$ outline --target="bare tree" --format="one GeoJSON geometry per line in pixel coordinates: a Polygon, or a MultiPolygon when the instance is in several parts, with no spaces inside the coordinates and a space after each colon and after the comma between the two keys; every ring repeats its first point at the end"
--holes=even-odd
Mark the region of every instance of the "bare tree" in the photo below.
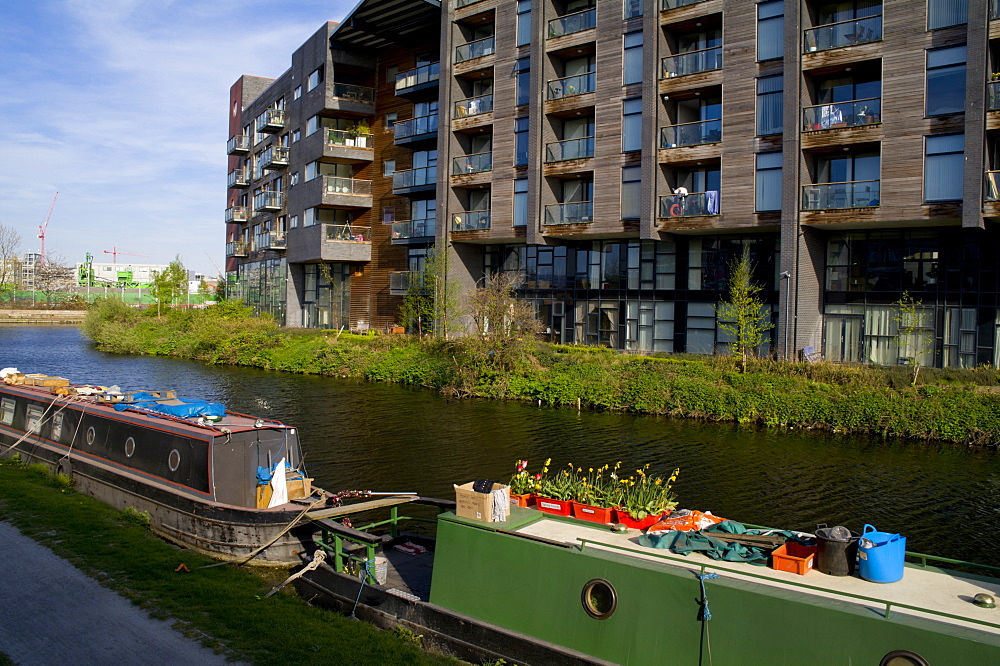
{"type": "Polygon", "coordinates": [[[0,223],[0,294],[7,298],[12,298],[20,282],[21,274],[20,247],[22,237],[13,229],[0,223]]]}
{"type": "Polygon", "coordinates": [[[535,337],[540,328],[532,303],[516,297],[516,290],[522,279],[520,273],[502,272],[486,278],[483,283],[469,298],[469,311],[475,323],[478,335],[469,336],[472,340],[476,340],[475,349],[490,365],[505,370],[512,370],[528,358],[535,341],[535,337]]]}
{"type": "Polygon", "coordinates": [[[44,264],[40,263],[35,266],[34,286],[36,292],[41,292],[45,304],[50,305],[67,300],[76,283],[75,276],[75,268],[67,264],[66,259],[57,253],[47,251],[44,264]]]}

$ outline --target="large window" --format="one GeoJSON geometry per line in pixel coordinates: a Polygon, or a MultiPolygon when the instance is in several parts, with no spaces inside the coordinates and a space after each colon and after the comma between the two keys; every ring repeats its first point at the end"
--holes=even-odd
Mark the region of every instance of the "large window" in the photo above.
{"type": "Polygon", "coordinates": [[[757,4],[757,60],[765,60],[783,57],[783,0],[770,0],[757,4]]]}
{"type": "Polygon", "coordinates": [[[531,40],[531,0],[518,0],[517,5],[516,28],[516,42],[517,46],[529,44],[531,40]]]}
{"type": "Polygon", "coordinates": [[[637,219],[641,217],[641,166],[629,166],[622,169],[621,204],[621,215],[622,219],[637,219]]]}
{"type": "Polygon", "coordinates": [[[622,147],[623,152],[642,150],[642,98],[628,99],[623,101],[622,147]]]}
{"type": "Polygon", "coordinates": [[[968,0],[928,0],[927,8],[928,10],[928,23],[927,27],[931,30],[950,26],[966,24],[968,15],[968,0]]]}
{"type": "Polygon", "coordinates": [[[624,0],[623,17],[626,19],[641,16],[643,15],[643,5],[642,0],[624,0]]]}
{"type": "Polygon", "coordinates": [[[530,103],[530,58],[521,58],[516,63],[515,69],[516,73],[516,105],[522,105],[530,103]]]}
{"type": "Polygon", "coordinates": [[[783,130],[783,74],[773,76],[757,78],[757,125],[756,132],[758,136],[780,134],[783,130]]]}
{"type": "Polygon", "coordinates": [[[524,165],[528,164],[528,159],[529,149],[528,147],[529,117],[523,117],[515,119],[515,154],[514,165],[524,165]]]}
{"type": "Polygon", "coordinates": [[[781,210],[782,187],[782,152],[777,152],[760,154],[756,155],[756,201],[755,210],[761,212],[781,210]]]}
{"type": "Polygon", "coordinates": [[[623,84],[642,83],[643,56],[642,58],[643,46],[643,35],[641,31],[628,33],[624,36],[623,57],[623,84]]]}
{"type": "Polygon", "coordinates": [[[937,49],[927,51],[926,115],[931,116],[963,112],[965,107],[966,46],[960,46],[937,49]]]}
{"type": "Polygon", "coordinates": [[[925,201],[929,202],[961,200],[963,196],[964,134],[949,134],[946,135],[927,136],[925,142],[924,187],[925,201]]]}
{"type": "Polygon", "coordinates": [[[528,216],[528,181],[526,178],[514,179],[513,218],[513,227],[526,227],[528,216]]]}
{"type": "Polygon", "coordinates": [[[307,91],[313,90],[323,82],[324,73],[323,66],[315,70],[309,75],[307,83],[307,91]]]}

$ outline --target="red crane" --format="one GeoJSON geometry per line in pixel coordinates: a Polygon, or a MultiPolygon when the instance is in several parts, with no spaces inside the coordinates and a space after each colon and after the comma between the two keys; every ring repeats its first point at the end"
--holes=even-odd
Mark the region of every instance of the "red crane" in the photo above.
{"type": "Polygon", "coordinates": [[[43,224],[38,227],[39,232],[37,237],[40,239],[40,248],[39,265],[44,265],[46,256],[45,245],[45,238],[46,230],[50,220],[58,195],[58,191],[56,191],[49,208],[44,221],[43,224]]]}
{"type": "Polygon", "coordinates": [[[114,245],[112,251],[106,250],[102,252],[114,255],[113,256],[113,263],[117,264],[117,256],[120,255],[147,257],[147,255],[122,252],[118,251],[114,245]]]}

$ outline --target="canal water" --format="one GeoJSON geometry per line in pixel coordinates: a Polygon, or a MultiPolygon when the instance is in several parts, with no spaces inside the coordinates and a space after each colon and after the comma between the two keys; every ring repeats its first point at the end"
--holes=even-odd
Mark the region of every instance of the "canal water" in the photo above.
{"type": "Polygon", "coordinates": [[[841,524],[859,531],[866,522],[880,530],[907,535],[908,549],[1000,566],[1000,546],[992,535],[1000,522],[1000,454],[951,445],[878,440],[793,430],[776,430],[522,404],[448,399],[430,391],[240,368],[211,366],[174,359],[119,356],[94,351],[76,327],[0,327],[0,366],[66,377],[75,383],[118,384],[124,391],[176,389],[182,397],[197,397],[222,402],[231,410],[279,419],[300,429],[308,472],[319,485],[330,490],[361,489],[453,497],[452,485],[479,478],[508,479],[517,459],[528,459],[532,471],[550,456],[556,470],[569,462],[586,467],[621,461],[627,471],[649,462],[653,471],[668,474],[677,466],[683,470],[675,487],[682,507],[699,509],[744,522],[811,531],[818,523],[841,524]]]}

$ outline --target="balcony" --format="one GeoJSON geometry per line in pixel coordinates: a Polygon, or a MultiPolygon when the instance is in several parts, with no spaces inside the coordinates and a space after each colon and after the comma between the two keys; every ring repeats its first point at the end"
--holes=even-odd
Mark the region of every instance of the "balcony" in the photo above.
{"type": "Polygon", "coordinates": [[[1000,81],[993,81],[987,84],[987,110],[1000,110],[1000,81]]]}
{"type": "Polygon", "coordinates": [[[267,109],[257,117],[257,130],[260,132],[267,132],[272,133],[280,131],[285,125],[285,113],[283,109],[267,109]]]}
{"type": "Polygon", "coordinates": [[[228,188],[243,188],[248,187],[250,183],[249,172],[247,168],[239,168],[228,173],[228,188]]]}
{"type": "Polygon", "coordinates": [[[374,142],[372,134],[361,134],[351,131],[332,129],[327,130],[326,146],[331,147],[340,147],[355,148],[365,150],[373,150],[374,142]]]}
{"type": "Polygon", "coordinates": [[[807,211],[870,207],[879,207],[880,189],[880,180],[869,180],[834,183],[827,183],[804,185],[802,189],[802,210],[807,211]]]}
{"type": "Polygon", "coordinates": [[[433,237],[435,234],[436,219],[432,218],[423,219],[391,223],[391,237],[392,241],[403,241],[412,239],[433,237]]]}
{"type": "Polygon", "coordinates": [[[570,160],[593,157],[594,155],[594,137],[583,137],[585,138],[567,140],[550,143],[546,145],[546,153],[545,162],[549,163],[570,160]]]}
{"type": "Polygon", "coordinates": [[[722,119],[714,119],[673,125],[661,128],[661,148],[671,148],[697,145],[722,141],[722,119]]]}
{"type": "Polygon", "coordinates": [[[251,249],[251,245],[249,241],[232,241],[226,244],[226,256],[235,257],[245,257],[249,256],[251,249]]]}
{"type": "Polygon", "coordinates": [[[323,239],[327,242],[340,242],[371,243],[371,227],[367,226],[340,225],[338,224],[323,224],[324,232],[323,239]]]}
{"type": "Polygon", "coordinates": [[[375,92],[373,88],[341,83],[335,83],[331,86],[329,94],[334,98],[368,104],[374,104],[375,96],[375,92]]]}
{"type": "Polygon", "coordinates": [[[455,7],[460,8],[481,2],[483,0],[455,0],[455,7]]]}
{"type": "Polygon", "coordinates": [[[561,225],[568,225],[585,223],[589,223],[593,221],[593,201],[581,201],[558,204],[554,204],[545,206],[544,224],[548,226],[561,225]]]}
{"type": "Polygon", "coordinates": [[[457,46],[455,50],[455,57],[454,62],[456,64],[493,54],[495,42],[494,37],[490,36],[485,38],[457,46]]]}
{"type": "Polygon", "coordinates": [[[877,41],[882,39],[882,16],[878,15],[829,24],[805,30],[804,39],[804,52],[813,52],[877,41]]]}
{"type": "Polygon", "coordinates": [[[324,193],[330,195],[340,195],[366,197],[372,197],[372,181],[332,176],[323,176],[323,183],[324,193]]]}
{"type": "Polygon", "coordinates": [[[660,197],[660,203],[659,218],[685,217],[720,214],[720,192],[714,190],[707,192],[694,192],[682,197],[674,195],[660,197]]]}
{"type": "Polygon", "coordinates": [[[397,74],[395,84],[395,93],[398,95],[404,95],[430,88],[438,84],[440,76],[440,62],[432,62],[397,74]]]}
{"type": "Polygon", "coordinates": [[[453,161],[452,175],[462,175],[492,171],[492,152],[481,153],[455,157],[453,161]]]}
{"type": "Polygon", "coordinates": [[[288,233],[292,237],[285,254],[286,262],[293,263],[338,262],[359,263],[370,262],[372,255],[371,227],[326,223],[322,223],[291,229],[288,233]]]}
{"type": "Polygon", "coordinates": [[[984,186],[984,202],[1000,202],[1000,171],[985,171],[984,186]]]}
{"type": "Polygon", "coordinates": [[[572,34],[595,28],[596,26],[596,8],[591,8],[550,20],[548,24],[548,38],[550,39],[572,34]]]}
{"type": "Polygon", "coordinates": [[[458,119],[482,114],[492,112],[493,108],[493,94],[480,96],[466,99],[455,102],[453,118],[458,119]]]}
{"type": "Polygon", "coordinates": [[[226,209],[225,216],[225,223],[236,223],[247,222],[249,218],[248,209],[244,206],[233,206],[226,209]]]}
{"type": "Polygon", "coordinates": [[[227,145],[227,155],[239,155],[246,154],[249,152],[251,145],[249,136],[245,135],[235,135],[228,140],[227,145]]]}
{"type": "Polygon", "coordinates": [[[480,230],[485,230],[490,228],[491,211],[487,210],[482,210],[478,211],[466,211],[455,213],[452,218],[451,231],[458,232],[480,230]]]}
{"type": "Polygon", "coordinates": [[[399,121],[394,124],[394,142],[398,145],[436,138],[438,127],[439,117],[437,113],[424,116],[420,116],[407,120],[399,121]]]}
{"type": "Polygon", "coordinates": [[[254,197],[253,207],[255,212],[267,212],[280,211],[283,204],[283,193],[279,191],[265,191],[257,194],[254,197]]]}
{"type": "Polygon", "coordinates": [[[665,11],[702,2],[703,0],[661,0],[660,7],[661,11],[665,11]]]}
{"type": "Polygon", "coordinates": [[[812,106],[803,109],[803,131],[807,132],[841,128],[862,126],[880,123],[881,101],[879,97],[866,99],[812,106]]]}
{"type": "Polygon", "coordinates": [[[288,166],[289,152],[289,148],[285,146],[280,146],[274,145],[267,148],[261,155],[259,164],[259,168],[263,170],[274,170],[286,167],[288,166]]]}
{"type": "Polygon", "coordinates": [[[430,166],[404,170],[399,170],[394,172],[392,177],[393,181],[393,194],[411,193],[434,190],[436,186],[437,166],[430,166]]]}
{"type": "Polygon", "coordinates": [[[273,233],[263,234],[260,246],[265,249],[276,250],[283,250],[287,249],[287,245],[286,236],[283,234],[273,233]]]}
{"type": "Polygon", "coordinates": [[[722,47],[709,48],[666,57],[661,60],[661,75],[663,79],[693,74],[722,68],[722,47]]]}
{"type": "Polygon", "coordinates": [[[549,80],[547,88],[547,100],[554,100],[594,92],[596,83],[596,79],[594,71],[585,74],[561,78],[561,79],[549,80]]]}

